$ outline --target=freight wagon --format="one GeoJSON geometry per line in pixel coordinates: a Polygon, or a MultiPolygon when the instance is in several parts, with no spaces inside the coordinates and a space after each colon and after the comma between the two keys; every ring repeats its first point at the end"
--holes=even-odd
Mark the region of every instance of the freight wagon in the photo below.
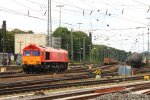
{"type": "Polygon", "coordinates": [[[104,62],[103,60],[104,65],[117,64],[119,62],[117,60],[110,58],[104,58],[104,62]]]}

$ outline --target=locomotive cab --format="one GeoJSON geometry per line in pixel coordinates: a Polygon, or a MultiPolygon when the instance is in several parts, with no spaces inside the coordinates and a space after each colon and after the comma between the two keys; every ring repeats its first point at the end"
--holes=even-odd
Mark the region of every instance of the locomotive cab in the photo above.
{"type": "Polygon", "coordinates": [[[41,64],[40,51],[38,50],[24,50],[23,53],[23,62],[22,60],[23,64],[32,65],[36,65],[41,64]]]}

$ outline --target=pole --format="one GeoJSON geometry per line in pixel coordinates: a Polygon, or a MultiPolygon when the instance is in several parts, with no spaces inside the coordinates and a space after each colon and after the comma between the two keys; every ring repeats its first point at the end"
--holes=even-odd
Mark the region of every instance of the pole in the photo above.
{"type": "Polygon", "coordinates": [[[90,64],[91,62],[91,42],[89,46],[90,52],[90,64]]]}
{"type": "Polygon", "coordinates": [[[52,48],[52,23],[51,10],[51,0],[48,0],[48,16],[47,25],[48,23],[47,28],[47,46],[51,46],[52,48]]]}
{"type": "Polygon", "coordinates": [[[90,43],[89,47],[90,51],[90,64],[91,62],[91,53],[92,41],[92,35],[90,31],[89,33],[90,43]]]}
{"type": "Polygon", "coordinates": [[[3,42],[2,45],[3,43],[3,60],[2,58],[3,62],[3,67],[5,64],[4,63],[5,57],[4,59],[4,54],[6,51],[6,41],[7,43],[6,36],[6,21],[3,21],[2,29],[3,39],[2,38],[3,42]]]}
{"type": "Polygon", "coordinates": [[[58,5],[55,7],[59,7],[60,8],[59,13],[59,27],[61,27],[61,8],[65,6],[63,5],[58,5]]]}
{"type": "MultiPolygon", "coordinates": [[[[143,39],[143,53],[144,51],[144,29],[143,31],[143,35],[142,33],[143,39]]],[[[143,55],[144,57],[144,52],[143,55]]]]}
{"type": "Polygon", "coordinates": [[[149,26],[148,29],[148,34],[147,32],[148,36],[148,53],[149,51],[149,26]]]}
{"type": "Polygon", "coordinates": [[[23,41],[18,41],[20,47],[19,52],[21,55],[21,49],[23,41]]]}
{"type": "MultiPolygon", "coordinates": [[[[81,49],[81,44],[79,43],[79,52],[80,62],[81,64],[81,51],[82,47],[81,49]]],[[[79,41],[81,40],[79,37],[79,41]]]]}
{"type": "Polygon", "coordinates": [[[85,37],[83,37],[83,63],[85,63],[85,37]]]}
{"type": "Polygon", "coordinates": [[[72,63],[74,59],[74,55],[73,44],[73,32],[72,34],[73,29],[71,29],[71,59],[72,63]]]}
{"type": "Polygon", "coordinates": [[[51,8],[51,0],[50,1],[50,44],[51,42],[50,46],[53,47],[52,42],[52,21],[51,8]]]}
{"type": "Polygon", "coordinates": [[[49,34],[50,30],[49,32],[50,28],[49,30],[50,26],[50,22],[49,24],[50,20],[50,1],[52,0],[48,0],[48,12],[47,25],[47,46],[51,45],[48,43],[50,43],[49,39],[50,41],[49,36],[49,34]]]}
{"type": "Polygon", "coordinates": [[[83,23],[77,23],[79,26],[79,32],[80,30],[80,25],[83,23]]]}
{"type": "Polygon", "coordinates": [[[138,54],[139,52],[139,31],[138,33],[138,54]]]}

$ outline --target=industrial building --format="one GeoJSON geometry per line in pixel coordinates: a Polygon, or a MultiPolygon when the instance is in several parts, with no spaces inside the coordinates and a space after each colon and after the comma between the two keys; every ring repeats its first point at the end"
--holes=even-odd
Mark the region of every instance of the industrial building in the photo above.
{"type": "MultiPolygon", "coordinates": [[[[23,48],[28,45],[32,43],[38,45],[44,46],[47,45],[47,41],[46,43],[47,39],[47,35],[45,34],[31,34],[25,33],[21,33],[19,34],[15,34],[15,51],[14,49],[16,55],[17,54],[21,54],[23,48]]],[[[61,48],[61,38],[59,38],[53,37],[52,40],[52,47],[57,48],[61,48]]]]}

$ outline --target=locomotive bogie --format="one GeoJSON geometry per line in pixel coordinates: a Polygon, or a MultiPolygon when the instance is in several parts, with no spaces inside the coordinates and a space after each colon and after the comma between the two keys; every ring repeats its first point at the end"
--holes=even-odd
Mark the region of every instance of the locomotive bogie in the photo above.
{"type": "Polygon", "coordinates": [[[23,65],[23,68],[24,72],[29,73],[34,73],[47,72],[65,72],[63,71],[67,70],[68,66],[68,63],[48,63],[46,64],[45,64],[41,65],[43,64],[39,65],[23,65]]]}

